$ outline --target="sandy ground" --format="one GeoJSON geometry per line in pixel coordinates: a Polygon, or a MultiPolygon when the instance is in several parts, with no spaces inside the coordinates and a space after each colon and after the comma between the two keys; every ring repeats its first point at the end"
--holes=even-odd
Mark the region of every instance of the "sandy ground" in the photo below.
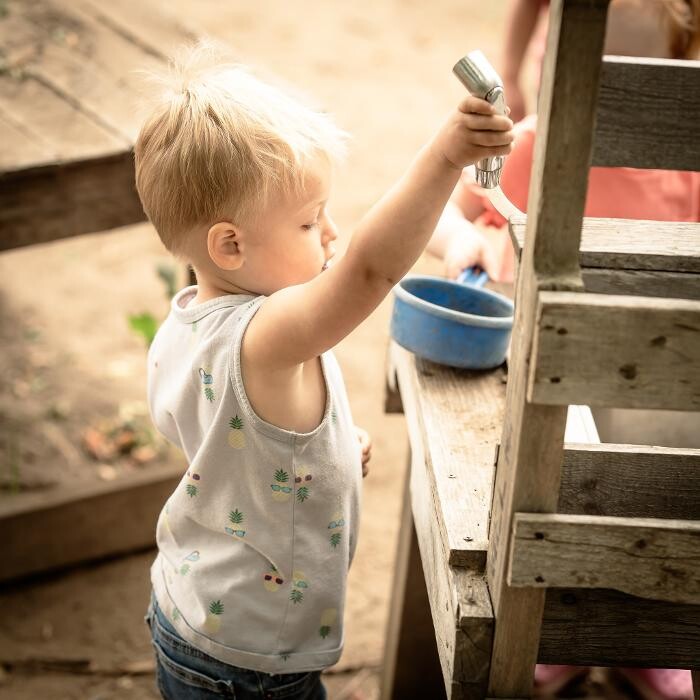
{"type": "MultiPolygon", "coordinates": [[[[505,3],[474,0],[382,0],[361,3],[260,0],[254,3],[173,0],[168,6],[196,28],[230,43],[239,57],[307,90],[353,135],[348,162],[338,175],[331,209],[342,230],[341,247],[346,244],[354,223],[402,172],[419,147],[463,92],[449,71],[455,60],[473,48],[482,48],[492,60],[498,61],[499,27],[505,3]]],[[[127,328],[126,315],[146,311],[164,317],[168,306],[154,268],[169,259],[149,225],[143,225],[5,254],[0,257],[0,340],[3,346],[0,416],[6,427],[2,446],[4,498],[11,498],[7,485],[17,476],[29,487],[44,488],[56,481],[99,479],[98,465],[83,454],[79,439],[86,426],[112,417],[144,400],[144,343],[127,328]]],[[[0,697],[21,700],[41,698],[102,700],[157,697],[151,674],[124,674],[124,665],[150,661],[150,644],[142,618],[149,591],[148,568],[154,553],[150,551],[3,588],[0,592],[0,661],[31,658],[96,662],[106,672],[96,674],[20,668],[0,673],[0,697]]],[[[357,557],[350,576],[346,650],[337,673],[327,679],[332,698],[376,697],[388,607],[404,471],[406,436],[402,417],[383,414],[383,373],[390,300],[338,347],[337,355],[345,373],[356,422],[373,432],[374,456],[364,495],[364,513],[357,557]]],[[[417,270],[438,272],[436,261],[422,260],[417,270]]]]}

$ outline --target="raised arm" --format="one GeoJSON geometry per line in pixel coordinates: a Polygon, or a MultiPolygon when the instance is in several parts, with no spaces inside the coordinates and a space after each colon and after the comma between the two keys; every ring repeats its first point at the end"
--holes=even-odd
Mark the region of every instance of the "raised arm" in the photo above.
{"type": "Polygon", "coordinates": [[[283,289],[268,298],[251,323],[245,342],[246,356],[255,358],[256,366],[267,366],[271,370],[292,369],[332,348],[368,316],[410,268],[423,250],[460,175],[463,167],[489,155],[506,155],[510,150],[512,122],[506,117],[495,115],[488,102],[469,96],[448,119],[432,140],[422,149],[404,176],[362,219],[344,256],[328,270],[307,283],[283,289]]]}

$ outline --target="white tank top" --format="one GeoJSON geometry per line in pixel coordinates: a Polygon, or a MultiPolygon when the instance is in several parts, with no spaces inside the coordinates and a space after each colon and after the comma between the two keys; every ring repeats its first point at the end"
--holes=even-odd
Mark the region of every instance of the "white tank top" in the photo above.
{"type": "Polygon", "coordinates": [[[157,527],[158,554],[150,574],[158,603],[182,637],[211,656],[235,666],[270,673],[288,673],[322,669],[338,661],[343,643],[343,614],[348,569],[356,547],[361,483],[361,454],[340,369],[330,351],[321,357],[327,400],[323,420],[311,433],[297,433],[269,424],[255,414],[247,398],[241,374],[240,349],[244,331],[265,298],[229,294],[192,307],[197,287],[185,288],[174,297],[169,316],[159,330],[148,354],[148,392],[151,415],[158,430],[185,453],[189,468],[161,511],[157,527]]]}

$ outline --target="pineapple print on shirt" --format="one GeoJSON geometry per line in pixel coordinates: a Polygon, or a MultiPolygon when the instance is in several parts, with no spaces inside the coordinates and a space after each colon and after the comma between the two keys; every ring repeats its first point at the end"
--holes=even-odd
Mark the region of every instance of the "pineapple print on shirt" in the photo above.
{"type": "Polygon", "coordinates": [[[246,531],[241,528],[244,518],[244,514],[237,509],[230,511],[229,520],[233,527],[226,526],[224,529],[226,533],[235,537],[240,538],[245,537],[246,531]]]}
{"type": "Polygon", "coordinates": [[[304,595],[308,588],[308,582],[303,572],[299,571],[294,571],[292,577],[292,589],[290,593],[290,600],[296,604],[302,602],[304,595]]]}
{"type": "Polygon", "coordinates": [[[310,473],[308,468],[305,467],[301,467],[296,470],[295,484],[296,488],[296,498],[299,503],[302,503],[310,497],[310,483],[312,479],[312,475],[310,473]]]}
{"type": "Polygon", "coordinates": [[[188,468],[187,473],[188,480],[186,484],[186,491],[188,495],[192,498],[198,495],[199,491],[198,484],[201,478],[199,474],[189,469],[188,468]]]}
{"type": "Polygon", "coordinates": [[[184,576],[188,574],[191,569],[191,563],[197,562],[200,557],[199,551],[195,550],[184,558],[182,563],[179,568],[175,570],[175,574],[179,574],[184,576]]]}
{"type": "Polygon", "coordinates": [[[330,532],[330,538],[329,540],[332,548],[335,550],[340,543],[342,538],[342,528],[346,525],[340,510],[333,515],[331,520],[328,525],[328,529],[330,532]]]}
{"type": "Polygon", "coordinates": [[[203,385],[204,391],[204,396],[208,402],[213,402],[215,398],[214,392],[212,387],[213,381],[213,376],[206,372],[205,368],[199,367],[199,374],[203,385]]]}
{"type": "Polygon", "coordinates": [[[289,474],[285,471],[281,469],[277,469],[274,473],[275,484],[271,484],[272,494],[272,498],[277,501],[282,502],[288,501],[291,495],[292,489],[291,487],[287,485],[289,481],[289,474]]]}
{"type": "Polygon", "coordinates": [[[243,420],[237,415],[229,420],[229,426],[231,429],[228,436],[228,444],[235,449],[242,449],[246,447],[245,435],[243,431],[243,420]]]}
{"type": "Polygon", "coordinates": [[[205,631],[211,634],[214,634],[218,632],[221,626],[221,616],[224,611],[224,604],[219,600],[210,602],[208,609],[208,613],[205,619],[204,626],[205,631]]]}
{"type": "Polygon", "coordinates": [[[276,592],[284,584],[284,580],[277,569],[274,565],[270,565],[270,569],[264,574],[263,579],[264,587],[270,592],[276,592]]]}
{"type": "Polygon", "coordinates": [[[331,629],[337,618],[337,609],[326,609],[322,614],[320,622],[320,626],[319,633],[321,637],[325,639],[331,631],[331,629]]]}

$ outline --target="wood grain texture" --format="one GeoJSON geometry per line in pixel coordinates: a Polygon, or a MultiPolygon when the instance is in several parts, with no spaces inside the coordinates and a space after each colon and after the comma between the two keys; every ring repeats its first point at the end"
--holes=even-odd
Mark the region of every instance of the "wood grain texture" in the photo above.
{"type": "Polygon", "coordinates": [[[527,239],[518,273],[515,319],[507,391],[505,418],[495,483],[488,557],[488,578],[496,619],[488,695],[500,697],[525,697],[530,695],[544,603],[543,589],[516,589],[506,584],[512,514],[517,511],[554,511],[557,503],[567,409],[532,404],[527,401],[527,382],[538,294],[541,289],[583,290],[578,256],[592,141],[592,131],[607,11],[606,0],[555,0],[551,5],[533,167],[528,201],[531,214],[527,222],[527,239]]]}
{"type": "Polygon", "coordinates": [[[596,166],[619,166],[676,170],[699,170],[700,164],[700,61],[692,61],[635,57],[605,56],[603,62],[598,100],[592,164],[596,166]]]}
{"type": "Polygon", "coordinates": [[[558,511],[564,514],[581,514],[628,517],[643,517],[700,520],[700,450],[688,449],[606,444],[598,445],[584,445],[566,444],[564,452],[558,511]]]}
{"type": "MultiPolygon", "coordinates": [[[[587,217],[583,221],[579,255],[579,262],[582,268],[598,268],[614,270],[639,270],[700,273],[700,223],[665,222],[587,217]]],[[[509,228],[510,236],[516,252],[516,256],[520,256],[525,241],[526,217],[511,217],[509,228]]]]}
{"type": "Polygon", "coordinates": [[[538,307],[538,329],[534,343],[528,399],[536,403],[555,404],[584,403],[588,405],[624,408],[648,408],[700,411],[700,301],[678,300],[556,292],[541,292],[538,307]]]}
{"type": "Polygon", "coordinates": [[[585,291],[593,293],[688,299],[700,300],[700,273],[678,273],[663,271],[631,270],[610,270],[598,268],[582,268],[582,274],[585,291]]]}
{"type": "Polygon", "coordinates": [[[90,159],[0,173],[0,227],[3,231],[0,250],[47,242],[84,233],[106,230],[146,220],[134,183],[133,154],[128,150],[90,159]]]}
{"type": "Polygon", "coordinates": [[[604,588],[615,589],[635,596],[681,603],[700,604],[700,521],[557,514],[515,513],[508,581],[511,586],[604,588]]]}
{"type": "Polygon", "coordinates": [[[502,369],[486,372],[473,372],[440,366],[417,357],[392,342],[390,364],[395,368],[412,444],[419,436],[426,446],[426,488],[434,506],[434,515],[450,566],[467,566],[477,572],[485,568],[489,512],[494,474],[494,456],[501,429],[505,392],[505,375],[502,369]]]}
{"type": "Polygon", "coordinates": [[[16,504],[4,504],[0,514],[0,529],[3,534],[3,546],[6,554],[0,572],[0,581],[5,581],[82,562],[154,546],[157,517],[167,498],[176,486],[182,475],[181,468],[166,467],[149,469],[148,473],[131,475],[127,478],[108,483],[57,490],[47,494],[40,493],[24,498],[16,504]]]}
{"type": "Polygon", "coordinates": [[[493,614],[487,586],[483,574],[449,566],[442,538],[435,516],[435,509],[427,477],[426,448],[420,431],[412,432],[416,419],[410,408],[411,402],[405,399],[406,415],[411,436],[411,459],[410,490],[412,511],[435,632],[435,639],[448,698],[476,700],[484,697],[488,677],[493,629],[493,614]]]}
{"type": "Polygon", "coordinates": [[[700,667],[700,606],[649,600],[606,589],[566,589],[554,588],[547,591],[543,617],[538,658],[539,663],[603,666],[629,665],[646,667],[691,669],[700,667]]]}

